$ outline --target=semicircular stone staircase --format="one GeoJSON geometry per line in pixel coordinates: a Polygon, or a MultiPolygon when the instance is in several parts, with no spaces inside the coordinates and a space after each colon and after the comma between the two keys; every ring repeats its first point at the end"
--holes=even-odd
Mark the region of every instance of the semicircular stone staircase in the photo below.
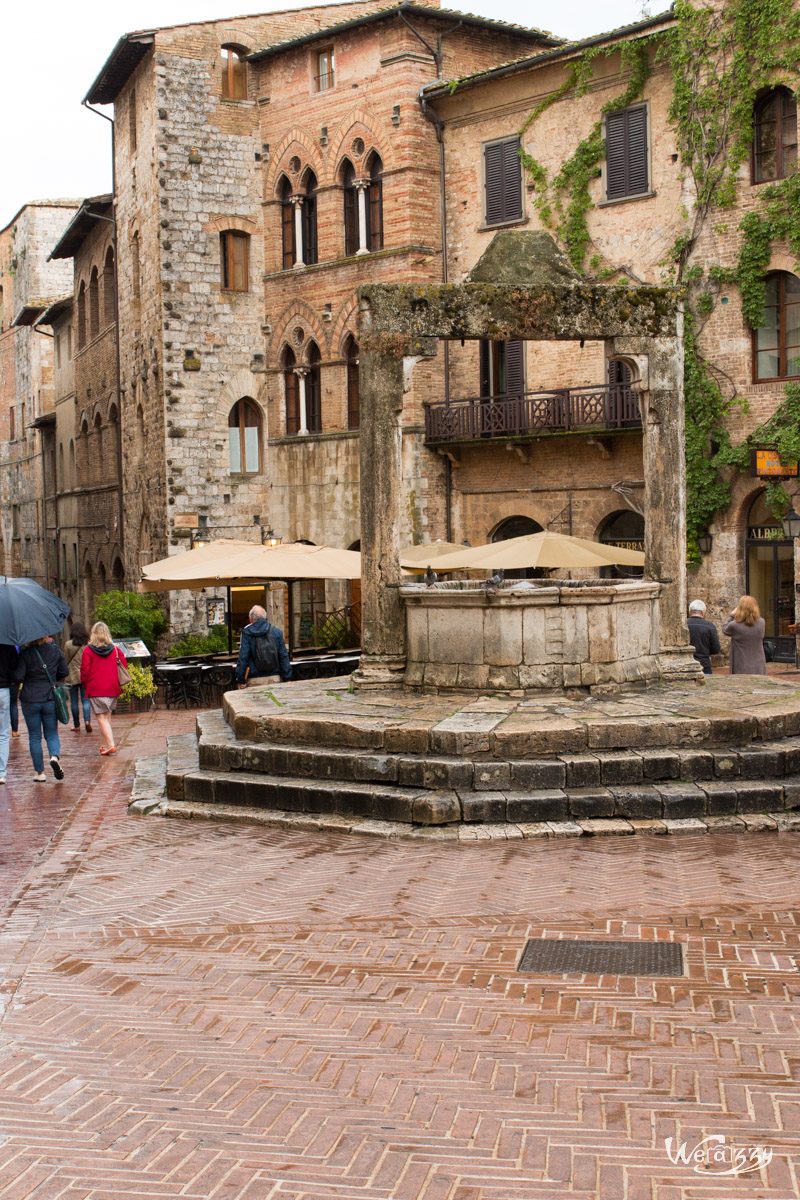
{"type": "Polygon", "coordinates": [[[347,681],[334,684],[289,684],[226,694],[222,712],[199,712],[196,733],[169,738],[167,755],[139,761],[130,810],[133,814],[252,821],[264,824],[398,836],[448,837],[551,837],[643,832],[699,832],[710,829],[800,829],[800,688],[778,678],[712,677],[704,687],[659,687],[613,697],[558,696],[534,700],[511,696],[422,695],[406,691],[351,693],[347,681]]]}

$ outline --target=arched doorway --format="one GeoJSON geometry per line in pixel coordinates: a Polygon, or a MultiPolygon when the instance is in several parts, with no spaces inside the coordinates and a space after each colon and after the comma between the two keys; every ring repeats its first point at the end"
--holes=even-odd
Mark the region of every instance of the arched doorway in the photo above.
{"type": "MultiPolygon", "coordinates": [[[[645,527],[644,517],[630,509],[618,511],[607,517],[601,529],[598,539],[603,544],[627,549],[643,551],[645,527]]],[[[633,566],[613,565],[602,569],[602,577],[607,578],[638,579],[643,578],[643,568],[633,566]]]]}
{"type": "MultiPolygon", "coordinates": [[[[499,524],[491,536],[491,543],[503,541],[532,534],[543,531],[543,527],[534,520],[528,517],[518,515],[507,518],[499,524]]],[[[505,579],[516,579],[539,578],[544,577],[544,571],[539,568],[529,569],[507,570],[505,574],[505,579]]]]}
{"type": "MultiPolygon", "coordinates": [[[[746,535],[746,589],[757,601],[766,624],[765,636],[775,641],[777,661],[793,662],[795,657],[795,638],[789,631],[789,625],[794,622],[794,543],[784,537],[782,526],[765,503],[765,492],[761,492],[754,499],[748,512],[746,535]]],[[[731,597],[732,609],[739,597],[731,597]]]]}

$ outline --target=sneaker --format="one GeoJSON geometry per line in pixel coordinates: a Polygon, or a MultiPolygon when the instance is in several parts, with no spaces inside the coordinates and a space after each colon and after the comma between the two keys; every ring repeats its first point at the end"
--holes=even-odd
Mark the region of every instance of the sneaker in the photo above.
{"type": "Polygon", "coordinates": [[[46,782],[47,778],[44,772],[39,772],[41,773],[35,774],[33,778],[35,782],[46,782]]]}
{"type": "Polygon", "coordinates": [[[62,780],[64,777],[64,771],[57,756],[51,756],[50,761],[50,765],[54,775],[57,780],[62,780]]]}
{"type": "Polygon", "coordinates": [[[0,785],[5,785],[6,783],[6,778],[3,774],[3,776],[0,776],[0,785]]]}

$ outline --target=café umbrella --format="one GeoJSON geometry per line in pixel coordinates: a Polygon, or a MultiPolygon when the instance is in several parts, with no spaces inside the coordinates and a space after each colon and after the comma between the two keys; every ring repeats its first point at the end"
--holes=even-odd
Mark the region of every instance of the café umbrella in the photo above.
{"type": "Polygon", "coordinates": [[[64,600],[43,588],[31,578],[15,578],[0,576],[0,644],[20,646],[43,637],[60,634],[72,608],[64,600]]]}
{"type": "Polygon", "coordinates": [[[561,569],[602,568],[613,564],[643,567],[646,558],[643,552],[547,531],[460,550],[440,557],[432,556],[429,564],[435,571],[476,570],[505,570],[542,568],[561,569]]]}

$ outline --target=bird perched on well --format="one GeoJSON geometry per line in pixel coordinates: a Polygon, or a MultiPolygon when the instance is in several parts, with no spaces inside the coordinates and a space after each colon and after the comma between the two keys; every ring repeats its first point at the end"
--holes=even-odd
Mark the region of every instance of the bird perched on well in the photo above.
{"type": "Polygon", "coordinates": [[[499,568],[484,582],[487,589],[491,588],[498,589],[504,581],[504,569],[499,568]]]}
{"type": "Polygon", "coordinates": [[[436,572],[428,565],[424,575],[424,580],[427,587],[431,586],[437,582],[438,576],[436,572]]]}

